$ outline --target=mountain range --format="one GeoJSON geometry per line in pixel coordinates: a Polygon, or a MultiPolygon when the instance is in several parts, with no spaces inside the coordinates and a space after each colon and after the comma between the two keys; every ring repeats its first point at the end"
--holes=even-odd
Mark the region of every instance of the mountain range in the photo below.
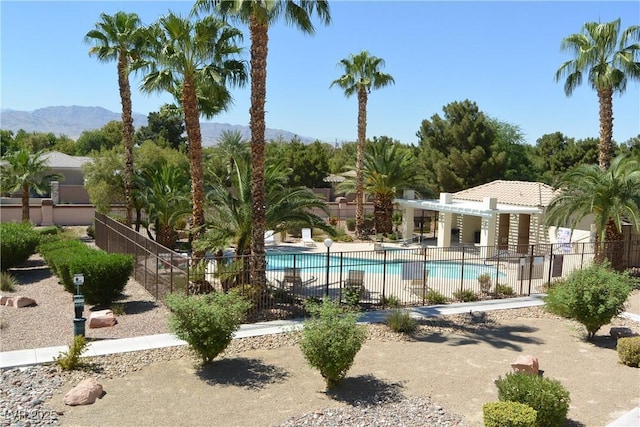
{"type": "MultiPolygon", "coordinates": [[[[30,132],[51,132],[57,135],[63,134],[75,140],[85,131],[99,129],[110,121],[121,120],[121,115],[101,107],[69,106],[52,106],[30,111],[22,111],[7,109],[0,110],[0,129],[9,130],[16,132],[21,129],[30,132]]],[[[234,125],[225,123],[201,122],[202,142],[204,146],[215,145],[221,134],[226,131],[239,131],[245,139],[250,140],[250,126],[234,125]]],[[[267,128],[265,132],[266,141],[281,139],[288,141],[297,136],[304,143],[314,143],[315,138],[301,136],[289,131],[284,130],[267,128]]],[[[148,118],[144,115],[133,113],[134,127],[146,126],[148,118]]]]}

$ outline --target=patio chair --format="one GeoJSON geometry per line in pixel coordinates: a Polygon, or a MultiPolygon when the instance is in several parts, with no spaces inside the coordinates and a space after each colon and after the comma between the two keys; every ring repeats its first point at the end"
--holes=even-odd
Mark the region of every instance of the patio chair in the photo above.
{"type": "Polygon", "coordinates": [[[303,281],[300,275],[300,270],[296,268],[284,268],[284,275],[282,280],[275,279],[281,289],[286,289],[286,287],[290,286],[293,293],[296,293],[296,290],[301,291],[305,287],[314,282],[318,279],[314,276],[312,276],[308,279],[303,281]]]}
{"type": "Polygon", "coordinates": [[[366,289],[364,285],[364,270],[348,270],[348,276],[344,283],[344,288],[346,292],[358,292],[359,298],[364,298],[366,293],[366,289]]]}
{"type": "Polygon", "coordinates": [[[275,246],[276,244],[275,235],[275,231],[273,230],[266,230],[264,234],[264,242],[265,246],[275,246]]]}
{"type": "Polygon", "coordinates": [[[374,244],[374,249],[375,253],[384,253],[384,247],[382,243],[377,242],[375,243],[374,244]]]}
{"type": "Polygon", "coordinates": [[[302,228],[301,232],[302,234],[302,242],[304,246],[316,246],[316,244],[311,235],[311,229],[309,228],[302,228]]]}

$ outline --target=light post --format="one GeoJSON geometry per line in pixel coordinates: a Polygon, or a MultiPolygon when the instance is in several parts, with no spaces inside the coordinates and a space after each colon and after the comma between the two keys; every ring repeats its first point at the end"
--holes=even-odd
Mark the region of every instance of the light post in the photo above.
{"type": "Polygon", "coordinates": [[[80,335],[85,336],[85,325],[86,319],[82,317],[83,313],[84,305],[84,298],[79,288],[84,284],[84,278],[83,274],[74,274],[73,280],[76,287],[76,294],[73,298],[74,302],[74,310],[75,314],[74,323],[74,335],[80,335]]]}
{"type": "Polygon", "coordinates": [[[327,250],[326,277],[325,294],[326,297],[330,296],[329,295],[329,281],[330,259],[330,247],[332,246],[333,242],[330,238],[326,238],[324,241],[324,245],[326,246],[327,250]]]}

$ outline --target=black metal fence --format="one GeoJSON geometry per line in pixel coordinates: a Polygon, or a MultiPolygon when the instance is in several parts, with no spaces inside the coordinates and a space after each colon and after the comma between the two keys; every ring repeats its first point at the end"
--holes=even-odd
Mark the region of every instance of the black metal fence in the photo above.
{"type": "MultiPolygon", "coordinates": [[[[443,248],[428,246],[403,247],[374,245],[370,251],[337,252],[312,250],[302,246],[279,245],[268,248],[266,274],[268,289],[261,289],[251,285],[248,272],[249,258],[228,253],[208,256],[202,259],[193,259],[187,254],[172,251],[158,244],[125,225],[101,214],[96,214],[95,235],[97,246],[107,251],[132,254],[135,260],[135,277],[157,300],[172,292],[197,292],[214,290],[223,291],[234,288],[254,300],[254,318],[280,318],[299,315],[304,299],[328,296],[349,303],[383,307],[391,304],[403,306],[424,305],[445,301],[469,299],[475,297],[486,299],[528,295],[544,292],[547,284],[591,263],[598,252],[592,243],[551,244],[514,247],[492,247],[458,246],[443,248]]],[[[640,238],[632,236],[617,255],[625,260],[626,266],[640,266],[640,238]]],[[[605,244],[599,251],[609,251],[605,244]]]]}

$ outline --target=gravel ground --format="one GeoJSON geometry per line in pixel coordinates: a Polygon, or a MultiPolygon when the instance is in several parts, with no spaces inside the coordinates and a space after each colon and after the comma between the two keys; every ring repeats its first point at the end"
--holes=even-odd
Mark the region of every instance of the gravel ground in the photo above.
{"type": "MultiPolygon", "coordinates": [[[[174,347],[90,358],[85,370],[65,372],[53,365],[0,371],[0,426],[31,426],[64,424],[64,411],[54,409],[49,403],[51,399],[80,380],[89,376],[104,380],[124,377],[153,364],[179,360],[198,360],[184,347],[174,347]]],[[[38,256],[33,256],[24,268],[15,271],[15,275],[21,283],[14,294],[34,298],[39,305],[22,309],[0,307],[0,338],[1,350],[5,351],[68,344],[72,339],[73,302],[38,256]]],[[[462,417],[433,402],[429,396],[408,396],[398,399],[382,395],[370,397],[363,401],[354,400],[348,406],[323,408],[286,419],[281,426],[443,426],[460,426],[467,425],[462,417]]],[[[554,318],[540,307],[524,309],[497,311],[475,316],[466,314],[421,320],[418,332],[411,337],[393,333],[381,325],[368,325],[369,342],[416,342],[438,335],[498,329],[502,323],[527,318],[554,318]]],[[[87,329],[86,334],[89,339],[123,338],[167,332],[166,321],[167,309],[158,303],[135,281],[129,281],[121,303],[126,314],[118,316],[118,324],[111,328],[87,329]]],[[[300,334],[280,334],[234,340],[222,357],[229,357],[257,350],[279,349],[296,346],[300,334]]],[[[609,326],[626,326],[640,334],[640,325],[626,319],[616,318],[609,326]]],[[[579,329],[580,325],[564,320],[572,328],[579,329]]],[[[89,315],[91,307],[86,307],[85,316],[89,315]]],[[[639,299],[637,290],[633,298],[639,299]]]]}

